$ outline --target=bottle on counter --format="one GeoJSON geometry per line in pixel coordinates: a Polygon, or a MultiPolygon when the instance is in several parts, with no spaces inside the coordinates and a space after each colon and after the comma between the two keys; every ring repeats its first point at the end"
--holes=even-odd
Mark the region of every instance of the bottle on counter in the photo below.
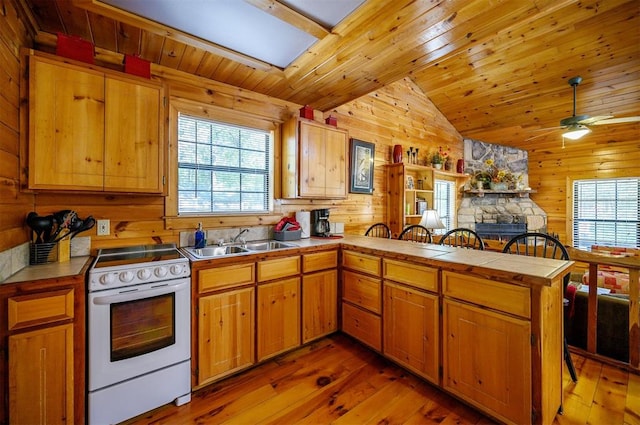
{"type": "Polygon", "coordinates": [[[205,247],[206,243],[205,237],[205,233],[202,227],[202,222],[198,223],[198,227],[195,233],[195,248],[201,248],[205,247]]]}

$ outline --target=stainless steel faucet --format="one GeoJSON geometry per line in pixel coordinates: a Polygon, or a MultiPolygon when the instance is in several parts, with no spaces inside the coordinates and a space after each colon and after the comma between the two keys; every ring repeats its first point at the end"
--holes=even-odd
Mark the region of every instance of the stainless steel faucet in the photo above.
{"type": "MultiPolygon", "coordinates": [[[[245,233],[249,231],[248,227],[243,229],[241,229],[239,233],[233,238],[233,243],[235,243],[240,236],[245,233]]],[[[244,239],[240,239],[241,241],[241,243],[245,243],[244,239]]]]}

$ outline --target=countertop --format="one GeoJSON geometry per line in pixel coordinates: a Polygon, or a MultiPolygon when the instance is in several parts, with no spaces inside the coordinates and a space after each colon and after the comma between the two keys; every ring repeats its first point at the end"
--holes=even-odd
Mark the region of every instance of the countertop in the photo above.
{"type": "Polygon", "coordinates": [[[0,285],[12,283],[16,283],[39,280],[46,279],[51,279],[74,276],[82,273],[85,267],[92,257],[88,256],[81,256],[79,257],[72,257],[68,262],[58,262],[27,266],[0,283],[0,285]]]}
{"type": "MultiPolygon", "coordinates": [[[[415,260],[451,271],[468,272],[501,280],[517,281],[527,284],[550,285],[553,279],[570,271],[574,261],[568,261],[504,254],[497,252],[475,250],[431,244],[368,237],[357,235],[345,235],[341,238],[307,238],[288,242],[300,248],[310,248],[334,245],[366,251],[402,260],[415,260]]],[[[92,256],[72,257],[68,262],[42,264],[26,267],[0,283],[4,284],[80,275],[92,256]]],[[[240,255],[256,255],[255,252],[240,255]]]]}
{"type": "MultiPolygon", "coordinates": [[[[418,243],[393,239],[374,238],[357,235],[345,235],[341,238],[310,238],[286,241],[300,248],[311,248],[332,245],[355,249],[401,260],[412,260],[448,270],[460,272],[468,272],[488,278],[521,283],[527,285],[539,285],[546,286],[551,285],[553,280],[570,272],[574,262],[568,261],[525,256],[488,251],[483,251],[424,243],[418,243]]],[[[247,253],[242,255],[256,255],[256,253],[247,253]]],[[[201,261],[191,257],[192,261],[201,261]]],[[[288,250],[282,249],[283,253],[288,250]]]]}

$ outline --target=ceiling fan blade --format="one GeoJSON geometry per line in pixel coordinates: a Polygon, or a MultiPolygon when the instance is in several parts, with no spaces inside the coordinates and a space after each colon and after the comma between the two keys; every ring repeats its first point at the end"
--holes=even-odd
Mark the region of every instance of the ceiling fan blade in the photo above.
{"type": "Polygon", "coordinates": [[[549,128],[534,130],[535,131],[545,131],[544,133],[535,135],[525,139],[525,141],[529,141],[537,138],[547,136],[547,135],[555,133],[558,129],[565,128],[563,127],[558,127],[556,128],[549,128]]]}
{"type": "Polygon", "coordinates": [[[599,120],[590,124],[591,125],[599,125],[616,124],[625,123],[640,122],[640,116],[630,116],[632,117],[608,118],[600,120],[599,120]]]}
{"type": "Polygon", "coordinates": [[[595,116],[593,117],[589,117],[581,120],[577,122],[577,124],[590,125],[596,124],[598,121],[607,120],[615,117],[611,116],[595,116]]]}
{"type": "Polygon", "coordinates": [[[536,129],[530,130],[533,131],[541,131],[554,130],[566,128],[566,126],[556,126],[554,127],[548,127],[536,129]]]}

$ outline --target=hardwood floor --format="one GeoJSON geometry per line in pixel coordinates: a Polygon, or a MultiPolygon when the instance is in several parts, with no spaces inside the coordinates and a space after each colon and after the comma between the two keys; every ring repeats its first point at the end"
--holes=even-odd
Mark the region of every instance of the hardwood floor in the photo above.
{"type": "MultiPolygon", "coordinates": [[[[337,334],[270,361],[265,364],[195,392],[190,403],[179,407],[167,405],[126,422],[129,425],[152,424],[401,424],[490,424],[494,421],[400,368],[345,336],[337,334]]],[[[640,425],[640,376],[573,354],[573,358],[579,377],[577,384],[572,383],[566,369],[564,374],[565,413],[556,417],[554,424],[640,425]]]]}

